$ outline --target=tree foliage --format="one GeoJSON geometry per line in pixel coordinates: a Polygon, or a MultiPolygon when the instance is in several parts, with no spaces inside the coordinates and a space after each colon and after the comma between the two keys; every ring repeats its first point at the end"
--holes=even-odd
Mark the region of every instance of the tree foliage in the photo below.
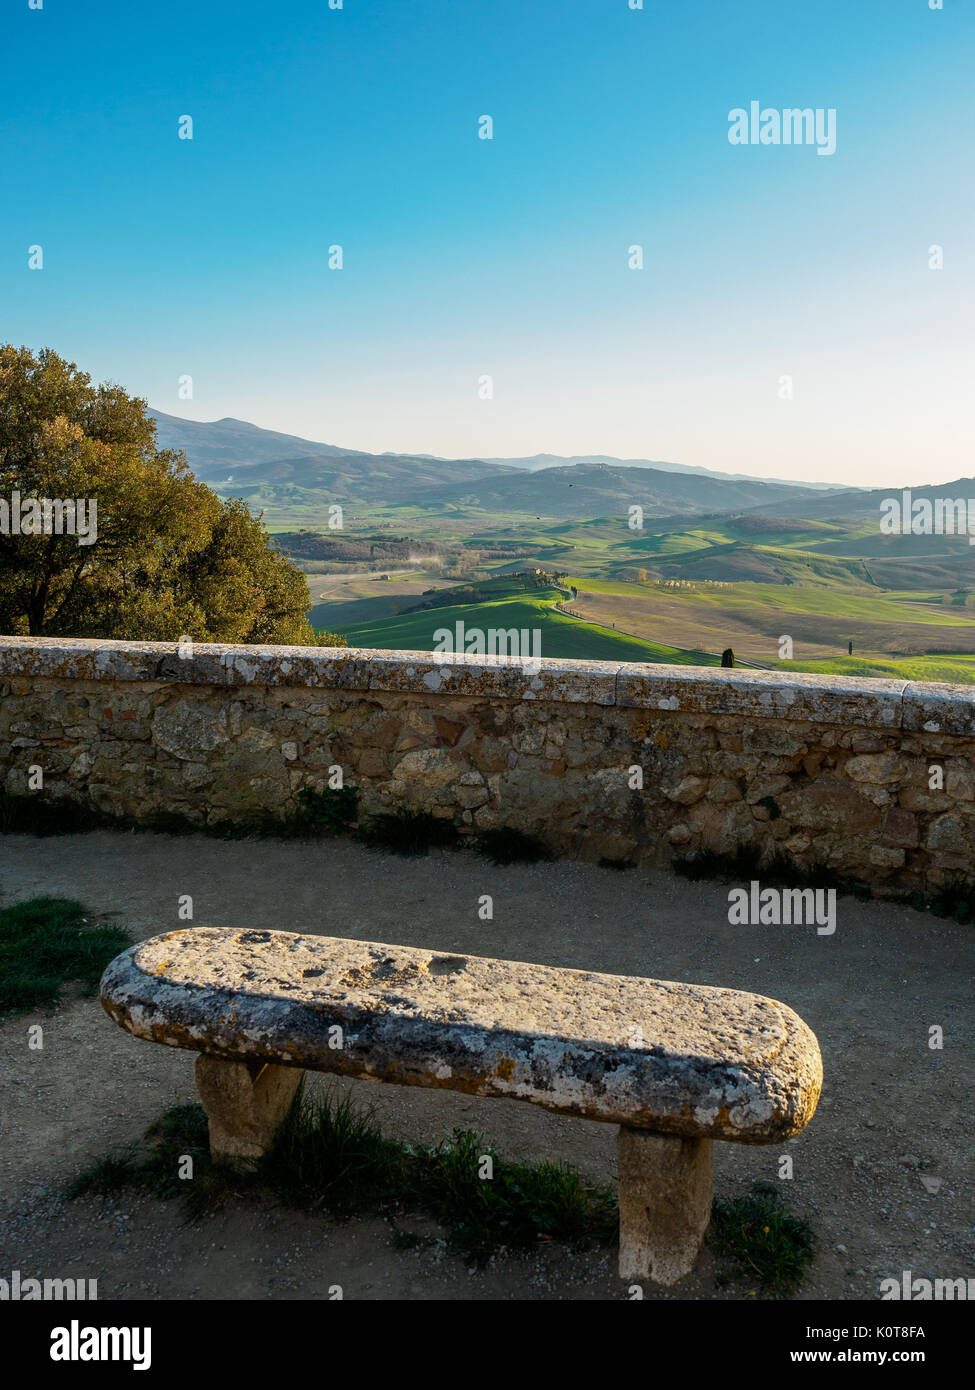
{"type": "Polygon", "coordinates": [[[344,638],[314,632],[307,619],[309,598],[306,580],[296,564],[276,548],[263,525],[238,498],[224,500],[194,478],[182,452],[156,448],[156,427],[146,403],[113,384],[92,385],[90,376],[48,349],[39,351],[0,345],[0,499],[10,506],[15,492],[21,499],[94,500],[98,504],[93,544],[81,544],[74,534],[0,533],[0,631],[10,634],[170,641],[186,635],[198,641],[345,646],[344,638]]]}

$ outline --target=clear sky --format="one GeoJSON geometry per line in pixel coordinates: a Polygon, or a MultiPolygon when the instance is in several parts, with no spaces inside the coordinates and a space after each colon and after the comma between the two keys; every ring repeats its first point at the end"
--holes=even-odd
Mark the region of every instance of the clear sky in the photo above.
{"type": "Polygon", "coordinates": [[[597,453],[664,459],[733,471],[876,485],[946,481],[975,472],[975,5],[963,0],[819,0],[647,0],[641,11],[625,0],[347,0],[335,11],[323,0],[211,0],[194,6],[144,0],[6,1],[0,23],[4,208],[0,223],[0,340],[55,348],[101,379],[114,378],[161,410],[206,421],[226,416],[352,448],[472,456],[597,453]],[[823,157],[812,145],[731,145],[728,112],[751,105],[836,109],[836,152],[823,157]],[[628,269],[628,247],[642,245],[645,269],[628,269]],[[43,270],[28,269],[28,247],[43,246],[43,270]],[[343,247],[343,269],[328,269],[328,246],[343,247]],[[492,116],[494,140],[478,139],[480,116],[492,116]],[[931,245],[943,246],[944,269],[929,269],[931,245]],[[193,117],[193,140],[177,138],[182,115],[193,117]],[[193,376],[193,400],[178,398],[182,375],[193,376]],[[494,399],[478,398],[481,377],[493,378],[494,399]],[[793,400],[779,399],[783,376],[792,377],[793,400]]]}

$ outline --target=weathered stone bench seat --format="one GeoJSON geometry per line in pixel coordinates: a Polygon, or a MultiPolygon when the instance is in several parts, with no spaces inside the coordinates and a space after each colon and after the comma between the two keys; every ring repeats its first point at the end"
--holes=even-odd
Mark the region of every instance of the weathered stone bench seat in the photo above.
{"type": "Polygon", "coordinates": [[[793,1011],[774,1000],[743,992],[287,932],[203,928],[174,932],[140,943],[113,960],[102,979],[101,1002],[118,1024],[139,1037],[200,1052],[196,1078],[210,1121],[211,1151],[227,1158],[255,1157],[267,1151],[304,1068],[355,1077],[523,1100],[556,1112],[620,1125],[621,1274],[672,1282],[691,1268],[707,1225],[711,1199],[711,1140],[778,1144],[800,1132],[815,1111],[823,1074],[817,1039],[793,1011]]]}

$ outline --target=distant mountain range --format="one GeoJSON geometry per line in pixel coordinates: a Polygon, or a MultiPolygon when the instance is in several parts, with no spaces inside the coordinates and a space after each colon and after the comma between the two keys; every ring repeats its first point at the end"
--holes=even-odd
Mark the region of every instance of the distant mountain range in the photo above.
{"type": "Polygon", "coordinates": [[[422,500],[423,504],[482,509],[491,512],[516,512],[567,519],[586,518],[615,513],[626,513],[628,506],[640,504],[648,516],[700,515],[717,511],[734,512],[767,506],[790,512],[795,502],[813,494],[805,488],[756,480],[730,481],[713,476],[665,472],[644,467],[625,467],[620,465],[578,463],[527,472],[508,472],[467,482],[453,482],[431,489],[422,500]]]}
{"type": "Polygon", "coordinates": [[[806,489],[828,491],[842,490],[833,485],[819,482],[795,482],[791,480],[728,472],[667,461],[599,455],[560,456],[546,453],[520,457],[453,460],[426,453],[404,454],[389,450],[378,456],[364,451],[310,441],[300,437],[269,430],[229,417],[213,422],[197,422],[155,411],[161,446],[167,448],[181,448],[197,457],[195,467],[212,464],[218,471],[222,467],[241,466],[293,457],[322,457],[405,458],[426,463],[461,463],[531,471],[579,464],[648,469],[656,471],[693,474],[733,481],[759,481],[806,489]]]}
{"type": "Polygon", "coordinates": [[[665,461],[597,455],[559,456],[545,453],[532,456],[500,459],[488,458],[486,462],[508,465],[532,471],[568,465],[586,464],[648,469],[665,472],[692,474],[732,481],[763,482],[798,488],[833,492],[842,489],[833,484],[814,482],[798,482],[776,478],[763,478],[741,473],[730,473],[695,465],[689,465],[665,461]]]}
{"type": "Polygon", "coordinates": [[[285,486],[328,491],[333,501],[402,502],[406,493],[449,483],[483,478],[488,474],[517,471],[476,460],[442,460],[424,456],[388,453],[380,455],[302,439],[229,418],[213,422],[191,421],[153,411],[157,424],[157,441],[160,447],[183,450],[196,476],[221,491],[230,483],[232,492],[246,495],[246,489],[285,486]]]}
{"type": "Polygon", "coordinates": [[[795,508],[805,499],[837,496],[843,489],[824,494],[824,484],[800,484],[721,473],[697,467],[644,460],[619,461],[608,456],[579,456],[569,459],[547,454],[517,459],[445,459],[430,455],[375,454],[302,439],[229,418],[211,422],[192,421],[155,411],[159,447],[183,450],[196,476],[224,494],[240,495],[261,505],[315,502],[513,512],[568,519],[608,514],[638,503],[651,516],[776,508],[788,515],[806,515],[795,508]]]}
{"type": "MultiPolygon", "coordinates": [[[[789,513],[790,519],[819,520],[831,519],[856,520],[880,519],[882,501],[889,498],[902,499],[903,489],[895,485],[872,489],[847,489],[840,495],[806,495],[797,501],[789,513]]],[[[933,485],[913,486],[909,489],[912,500],[961,499],[975,498],[975,476],[933,485]]],[[[908,536],[909,541],[933,541],[936,546],[954,542],[956,538],[908,536]]],[[[756,509],[757,515],[768,514],[771,509],[763,503],[756,509]]]]}

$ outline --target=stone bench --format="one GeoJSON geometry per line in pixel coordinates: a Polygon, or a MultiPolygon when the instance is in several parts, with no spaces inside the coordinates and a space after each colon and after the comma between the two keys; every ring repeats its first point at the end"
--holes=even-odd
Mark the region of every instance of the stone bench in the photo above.
{"type": "Polygon", "coordinates": [[[195,1071],[215,1157],[241,1161],[266,1153],[291,1102],[303,1070],[523,1100],[555,1112],[619,1125],[620,1276],[674,1283],[692,1268],[708,1225],[712,1196],[712,1141],[778,1145],[800,1132],[815,1112],[823,1071],[816,1037],[792,1010],[769,998],[736,991],[289,932],[201,928],[168,933],[132,947],[109,964],[101,984],[101,1001],[115,1022],[138,1037],[199,1052],[195,1071]]]}

